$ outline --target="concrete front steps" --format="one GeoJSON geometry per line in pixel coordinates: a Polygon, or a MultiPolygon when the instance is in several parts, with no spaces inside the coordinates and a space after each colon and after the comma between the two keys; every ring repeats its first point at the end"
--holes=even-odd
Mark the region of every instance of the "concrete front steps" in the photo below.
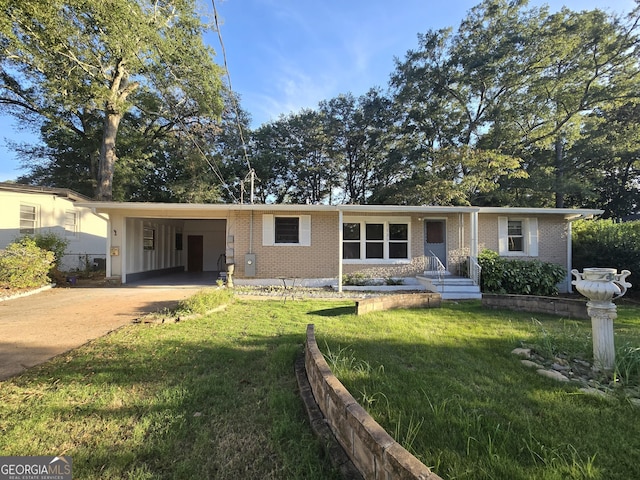
{"type": "Polygon", "coordinates": [[[439,293],[443,300],[481,299],[482,295],[480,291],[480,287],[474,283],[471,279],[460,277],[456,277],[449,274],[446,274],[441,277],[429,275],[418,275],[416,278],[420,284],[424,286],[429,291],[439,293]]]}

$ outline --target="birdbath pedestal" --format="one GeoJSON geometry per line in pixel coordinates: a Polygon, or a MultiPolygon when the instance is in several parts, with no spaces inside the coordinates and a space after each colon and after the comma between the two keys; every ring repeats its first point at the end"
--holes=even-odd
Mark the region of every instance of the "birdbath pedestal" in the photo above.
{"type": "Polygon", "coordinates": [[[591,318],[593,342],[594,368],[599,370],[612,371],[615,366],[615,353],[613,327],[613,320],[617,318],[616,305],[611,301],[623,296],[631,285],[624,280],[631,274],[627,269],[618,274],[616,269],[608,268],[585,268],[582,274],[575,269],[570,272],[577,278],[571,282],[581,294],[589,299],[587,303],[587,312],[591,318]]]}

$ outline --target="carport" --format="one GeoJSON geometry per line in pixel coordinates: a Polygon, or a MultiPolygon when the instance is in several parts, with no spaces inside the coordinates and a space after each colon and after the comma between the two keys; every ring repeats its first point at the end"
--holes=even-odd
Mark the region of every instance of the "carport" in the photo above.
{"type": "Polygon", "coordinates": [[[229,248],[229,205],[129,203],[107,202],[92,202],[85,204],[97,213],[108,216],[107,254],[106,273],[108,282],[114,284],[163,284],[167,285],[200,284],[213,285],[221,272],[226,270],[226,265],[234,250],[229,248]]]}

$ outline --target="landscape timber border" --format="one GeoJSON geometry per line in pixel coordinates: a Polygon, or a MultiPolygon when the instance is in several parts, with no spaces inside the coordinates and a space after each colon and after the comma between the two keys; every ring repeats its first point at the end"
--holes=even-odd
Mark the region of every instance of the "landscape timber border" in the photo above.
{"type": "Polygon", "coordinates": [[[327,443],[330,455],[335,448],[331,447],[331,439],[323,425],[327,425],[335,439],[348,459],[333,461],[338,467],[345,478],[363,478],[367,480],[443,480],[393,439],[359,404],[332,372],[317,345],[313,323],[307,325],[304,358],[304,368],[306,375],[301,372],[303,366],[298,362],[297,371],[299,384],[301,376],[305,376],[308,383],[308,388],[304,379],[300,390],[308,412],[314,431],[324,430],[320,437],[327,443]],[[310,393],[320,412],[315,411],[313,406],[309,410],[310,393]],[[352,470],[354,466],[360,476],[352,470]]]}

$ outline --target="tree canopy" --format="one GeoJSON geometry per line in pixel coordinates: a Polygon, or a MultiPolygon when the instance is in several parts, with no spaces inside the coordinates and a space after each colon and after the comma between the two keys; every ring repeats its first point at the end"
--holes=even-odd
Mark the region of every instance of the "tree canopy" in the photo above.
{"type": "MultiPolygon", "coordinates": [[[[150,156],[144,152],[147,145],[164,138],[179,125],[185,129],[209,127],[223,109],[221,71],[213,60],[213,51],[202,42],[204,26],[192,0],[47,0],[2,0],[3,17],[0,21],[0,105],[20,118],[42,128],[42,136],[48,147],[46,152],[53,161],[54,167],[78,165],[84,183],[92,183],[97,198],[109,201],[113,196],[113,183],[118,157],[131,149],[133,154],[122,161],[145,162],[150,156]],[[119,129],[125,115],[129,115],[127,129],[138,141],[120,149],[117,143],[119,129]]],[[[35,165],[32,173],[38,175],[42,165],[35,165]]]]}
{"type": "Polygon", "coordinates": [[[458,27],[418,33],[416,47],[397,59],[386,90],[375,86],[359,97],[348,92],[320,102],[317,107],[290,113],[251,130],[249,113],[231,107],[240,100],[221,90],[219,70],[211,60],[213,54],[201,44],[202,26],[189,0],[84,2],[49,2],[2,0],[12,14],[0,22],[2,40],[0,104],[29,120],[40,119],[45,150],[21,149],[31,163],[27,181],[58,183],[74,178],[103,192],[104,168],[115,163],[113,192],[116,198],[173,201],[237,201],[248,198],[245,179],[255,172],[257,201],[279,203],[329,203],[508,206],[604,208],[606,217],[621,217],[638,210],[640,198],[640,147],[637,141],[640,124],[640,7],[622,16],[596,9],[577,12],[564,8],[552,14],[546,6],[530,8],[525,0],[485,0],[470,10],[458,27]],[[104,138],[109,125],[119,125],[123,133],[116,148],[104,138]],[[69,21],[49,31],[43,27],[60,15],[69,21]],[[139,33],[114,40],[112,33],[129,29],[139,33]],[[71,33],[74,27],[86,32],[75,40],[71,33]],[[41,23],[29,23],[28,18],[42,18],[41,23]]]}

